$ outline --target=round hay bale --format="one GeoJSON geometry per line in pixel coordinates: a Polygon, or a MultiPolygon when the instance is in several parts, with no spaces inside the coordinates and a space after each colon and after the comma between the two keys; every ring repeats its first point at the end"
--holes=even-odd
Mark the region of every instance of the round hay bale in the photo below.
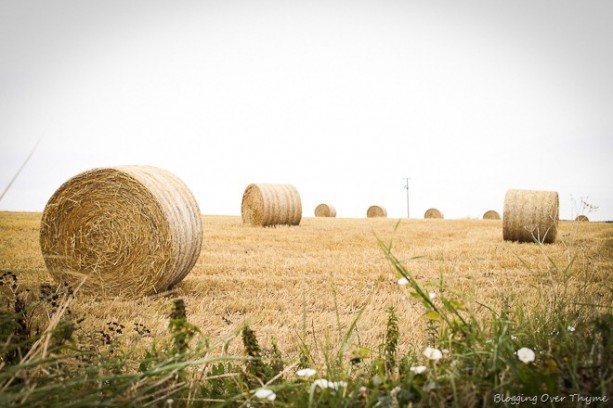
{"type": "Polygon", "coordinates": [[[497,211],[493,210],[487,210],[483,215],[483,219],[486,220],[499,220],[501,219],[500,215],[497,211]]]}
{"type": "Polygon", "coordinates": [[[299,225],[302,217],[302,211],[301,198],[298,191],[294,186],[287,184],[255,184],[251,183],[245,190],[242,198],[241,211],[243,223],[259,226],[290,225],[299,225]]]}
{"type": "Polygon", "coordinates": [[[202,227],[199,208],[193,195],[184,183],[174,175],[162,169],[146,166],[122,166],[94,169],[82,173],[65,182],[51,197],[43,212],[40,233],[40,244],[46,267],[57,282],[65,282],[74,287],[86,278],[80,290],[86,293],[105,295],[143,295],[161,292],[178,283],[189,273],[199,256],[202,243],[202,227]]]}
{"type": "Polygon", "coordinates": [[[553,243],[556,239],[559,216],[559,202],[558,193],[549,191],[517,190],[508,190],[505,196],[503,218],[503,239],[508,241],[553,243]]]}
{"type": "Polygon", "coordinates": [[[315,216],[318,217],[336,217],[336,210],[334,206],[330,204],[328,204],[322,203],[324,204],[319,204],[315,209],[315,216]]]}
{"type": "Polygon", "coordinates": [[[367,218],[383,217],[383,218],[387,217],[387,212],[385,208],[381,206],[377,205],[372,205],[374,206],[370,206],[367,210],[367,218]]]}
{"type": "Polygon", "coordinates": [[[575,219],[575,221],[580,222],[589,222],[589,218],[587,216],[583,215],[578,215],[575,219]]]}
{"type": "Polygon", "coordinates": [[[424,214],[424,218],[427,219],[443,219],[444,217],[442,213],[442,212],[435,208],[429,208],[424,214]]]}

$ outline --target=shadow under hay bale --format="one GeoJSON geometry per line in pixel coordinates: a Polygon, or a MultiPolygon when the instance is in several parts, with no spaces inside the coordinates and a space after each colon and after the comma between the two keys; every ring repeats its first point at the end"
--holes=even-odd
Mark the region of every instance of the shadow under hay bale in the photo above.
{"type": "Polygon", "coordinates": [[[336,210],[334,206],[330,204],[328,204],[322,203],[324,204],[319,204],[315,209],[315,216],[318,217],[336,217],[336,210]]]}
{"type": "Polygon", "coordinates": [[[298,191],[294,186],[287,184],[249,184],[245,190],[242,198],[241,209],[241,214],[243,223],[258,226],[291,225],[299,225],[302,217],[302,211],[301,198],[298,191]]]}
{"type": "Polygon", "coordinates": [[[501,219],[500,215],[497,211],[493,210],[489,210],[484,213],[482,218],[485,220],[499,220],[501,219]]]}
{"type": "Polygon", "coordinates": [[[427,219],[444,219],[442,212],[435,208],[429,208],[424,214],[424,218],[427,219]]]}
{"type": "Polygon", "coordinates": [[[559,216],[559,202],[558,193],[549,191],[517,190],[508,190],[505,196],[503,218],[503,239],[508,241],[529,242],[554,243],[556,239],[559,216]]]}
{"type": "Polygon", "coordinates": [[[367,218],[373,218],[380,217],[384,218],[387,217],[387,212],[385,208],[381,206],[375,205],[371,206],[367,209],[367,218]]]}
{"type": "Polygon", "coordinates": [[[161,292],[180,282],[191,270],[199,256],[202,244],[202,227],[199,208],[193,194],[178,177],[164,170],[148,166],[122,166],[94,169],[82,173],[65,182],[51,197],[43,212],[40,233],[40,244],[45,263],[54,280],[76,286],[85,278],[81,291],[104,296],[117,295],[143,295],[161,292]]]}

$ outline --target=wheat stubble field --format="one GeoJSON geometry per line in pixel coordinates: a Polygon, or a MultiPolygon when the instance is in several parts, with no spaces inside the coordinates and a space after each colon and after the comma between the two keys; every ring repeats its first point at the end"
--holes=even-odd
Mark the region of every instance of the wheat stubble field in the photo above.
{"type": "MultiPolygon", "coordinates": [[[[425,320],[419,303],[409,295],[407,287],[398,284],[398,277],[377,242],[392,243],[392,251],[423,286],[436,296],[445,290],[448,297],[458,297],[476,314],[498,309],[503,303],[522,308],[529,316],[531,306],[538,303],[542,306],[555,297],[590,299],[595,304],[610,307],[613,299],[611,272],[613,268],[613,224],[563,221],[559,224],[557,243],[548,245],[505,242],[502,238],[502,220],[386,219],[303,218],[300,226],[267,228],[244,225],[238,216],[202,216],[204,232],[202,252],[192,272],[171,290],[157,295],[137,298],[99,298],[77,294],[70,306],[72,314],[81,319],[80,328],[83,332],[103,330],[108,322],[118,322],[129,328],[139,323],[150,329],[152,339],[167,334],[168,317],[174,299],[182,298],[187,306],[188,319],[202,330],[203,335],[212,339],[231,337],[246,323],[256,332],[264,348],[269,347],[273,338],[286,357],[295,358],[300,337],[318,350],[324,349],[323,338],[336,342],[364,307],[353,340],[354,347],[376,350],[383,340],[387,308],[394,306],[399,317],[400,348],[421,347],[425,339],[425,320]],[[552,267],[551,259],[560,269],[552,267]]],[[[42,283],[55,284],[45,268],[39,245],[40,213],[0,212],[0,270],[16,272],[21,289],[29,288],[34,298],[42,283]]],[[[227,352],[241,354],[240,340],[236,339],[229,342],[227,352]]],[[[128,346],[133,334],[127,329],[123,335],[128,346]]]]}

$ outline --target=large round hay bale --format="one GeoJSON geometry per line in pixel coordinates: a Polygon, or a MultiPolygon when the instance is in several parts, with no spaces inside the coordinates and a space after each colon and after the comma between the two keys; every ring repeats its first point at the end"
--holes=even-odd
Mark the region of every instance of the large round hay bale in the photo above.
{"type": "Polygon", "coordinates": [[[43,212],[40,233],[40,244],[45,263],[54,280],[76,286],[85,278],[81,291],[103,295],[141,295],[161,292],[181,281],[192,269],[200,253],[202,242],[202,227],[199,209],[196,200],[185,184],[173,174],[158,168],[146,166],[122,166],[89,170],[68,180],[51,197],[43,212]]]}
{"type": "Polygon", "coordinates": [[[294,186],[287,184],[249,184],[245,190],[242,198],[241,211],[243,223],[259,226],[290,225],[299,225],[302,217],[302,209],[301,198],[298,191],[294,186]]]}
{"type": "Polygon", "coordinates": [[[587,216],[583,215],[578,215],[575,219],[575,221],[580,222],[589,222],[589,218],[587,216]]]}
{"type": "Polygon", "coordinates": [[[443,219],[444,217],[441,211],[435,208],[429,208],[424,214],[424,218],[427,219],[443,219]]]}
{"type": "Polygon", "coordinates": [[[547,191],[519,190],[508,190],[505,196],[503,218],[503,239],[511,241],[553,243],[556,239],[559,216],[559,200],[557,192],[547,191]]]}
{"type": "Polygon", "coordinates": [[[486,220],[499,220],[501,219],[500,215],[497,211],[493,210],[487,210],[483,215],[483,219],[486,220]]]}
{"type": "Polygon", "coordinates": [[[318,205],[315,209],[315,216],[318,217],[336,217],[336,210],[334,206],[330,204],[327,204],[323,203],[318,205]]]}
{"type": "Polygon", "coordinates": [[[370,206],[367,210],[367,218],[383,217],[383,218],[387,217],[387,212],[385,208],[381,206],[377,205],[372,205],[374,206],[370,206]]]}

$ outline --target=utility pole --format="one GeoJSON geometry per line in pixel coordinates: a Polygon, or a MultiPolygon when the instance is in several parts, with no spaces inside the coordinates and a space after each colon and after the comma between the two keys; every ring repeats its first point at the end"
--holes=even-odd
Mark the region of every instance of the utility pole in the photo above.
{"type": "Polygon", "coordinates": [[[407,210],[407,218],[410,218],[409,201],[409,182],[410,178],[406,177],[408,178],[404,178],[405,182],[405,186],[404,187],[406,190],[407,210]]]}

